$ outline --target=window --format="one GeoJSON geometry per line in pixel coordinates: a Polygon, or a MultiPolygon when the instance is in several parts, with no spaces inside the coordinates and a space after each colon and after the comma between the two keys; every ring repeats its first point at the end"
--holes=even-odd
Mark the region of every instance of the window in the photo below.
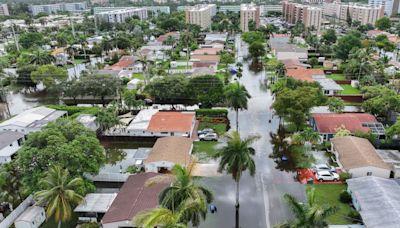
{"type": "Polygon", "coordinates": [[[372,174],[372,172],[367,172],[367,176],[371,176],[372,174]]]}

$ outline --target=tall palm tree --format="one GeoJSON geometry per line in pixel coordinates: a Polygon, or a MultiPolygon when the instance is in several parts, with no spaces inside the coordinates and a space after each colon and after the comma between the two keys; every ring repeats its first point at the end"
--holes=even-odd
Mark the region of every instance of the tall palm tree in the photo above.
{"type": "Polygon", "coordinates": [[[316,144],[320,140],[320,136],[318,132],[314,131],[312,128],[308,127],[307,126],[300,134],[301,138],[303,139],[304,143],[316,144]]]}
{"type": "Polygon", "coordinates": [[[307,190],[307,203],[304,204],[300,202],[294,197],[288,194],[284,196],[286,200],[291,208],[295,216],[295,219],[287,222],[276,227],[285,228],[317,228],[328,227],[327,221],[327,217],[333,214],[337,211],[337,208],[332,206],[326,205],[320,205],[316,203],[315,192],[315,188],[310,188],[312,189],[307,190]]]}
{"type": "Polygon", "coordinates": [[[244,85],[242,85],[237,82],[236,83],[232,83],[230,84],[226,87],[224,92],[226,100],[228,107],[229,107],[235,110],[236,114],[236,129],[238,132],[239,124],[239,110],[247,109],[248,105],[248,101],[251,97],[251,96],[247,90],[244,85]]]}
{"type": "Polygon", "coordinates": [[[55,61],[55,58],[50,52],[46,51],[37,50],[35,51],[29,55],[29,63],[32,64],[39,65],[43,65],[50,64],[55,61]]]}
{"type": "Polygon", "coordinates": [[[54,215],[54,219],[58,222],[58,228],[61,228],[61,223],[70,219],[72,214],[72,205],[77,204],[83,201],[83,197],[74,191],[82,185],[83,180],[80,178],[76,178],[69,180],[69,171],[58,166],[53,166],[55,167],[50,168],[45,179],[42,180],[41,183],[44,187],[44,189],[34,194],[35,199],[39,205],[47,205],[46,214],[48,219],[54,215]]]}
{"type": "Polygon", "coordinates": [[[235,131],[230,135],[228,137],[229,139],[226,146],[221,149],[215,154],[215,158],[220,158],[220,161],[218,169],[219,172],[225,171],[230,174],[231,174],[236,183],[236,201],[235,205],[236,209],[236,228],[240,227],[239,226],[239,184],[242,172],[248,170],[251,176],[254,176],[256,168],[253,158],[255,154],[255,150],[250,145],[259,138],[256,136],[252,136],[242,139],[240,136],[239,132],[235,131]]]}
{"type": "Polygon", "coordinates": [[[192,177],[188,169],[179,165],[175,165],[172,169],[172,172],[174,176],[174,180],[172,184],[161,192],[159,196],[159,204],[163,207],[168,209],[174,212],[184,204],[187,200],[197,201],[197,206],[196,210],[186,211],[184,221],[188,222],[191,221],[192,225],[196,227],[200,224],[201,219],[205,220],[207,212],[207,205],[213,201],[213,195],[210,190],[205,187],[194,182],[192,177]]]}

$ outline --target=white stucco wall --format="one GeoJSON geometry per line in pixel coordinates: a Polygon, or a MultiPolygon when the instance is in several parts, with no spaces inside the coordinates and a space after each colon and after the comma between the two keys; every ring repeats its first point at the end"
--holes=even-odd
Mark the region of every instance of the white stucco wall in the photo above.
{"type": "MultiPolygon", "coordinates": [[[[167,161],[159,161],[157,162],[153,162],[145,164],[145,171],[148,172],[153,172],[157,173],[159,167],[166,168],[170,171],[175,164],[175,163],[167,161]]],[[[188,163],[190,162],[189,160],[188,163]]]]}
{"type": "Polygon", "coordinates": [[[348,171],[352,176],[352,178],[367,176],[368,171],[369,172],[371,172],[371,176],[373,176],[385,178],[389,178],[391,170],[389,169],[384,169],[371,166],[365,166],[367,167],[362,167],[358,168],[350,169],[348,171]]]}
{"type": "Polygon", "coordinates": [[[5,156],[3,155],[8,154],[12,155],[16,153],[18,149],[20,149],[21,146],[18,145],[18,141],[14,141],[12,144],[7,146],[0,150],[0,164],[4,164],[10,162],[11,160],[11,156],[5,156]]]}

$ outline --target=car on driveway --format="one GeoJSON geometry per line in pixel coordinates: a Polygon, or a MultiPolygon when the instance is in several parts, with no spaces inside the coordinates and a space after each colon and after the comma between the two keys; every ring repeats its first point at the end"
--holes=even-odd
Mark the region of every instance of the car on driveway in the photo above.
{"type": "Polygon", "coordinates": [[[318,171],[315,175],[316,179],[321,182],[324,181],[338,181],[340,178],[338,174],[334,172],[326,171],[318,171]]]}
{"type": "Polygon", "coordinates": [[[312,168],[313,172],[315,173],[319,171],[325,171],[336,172],[336,169],[335,168],[330,166],[327,164],[316,164],[318,165],[314,165],[312,168]]]}
{"type": "Polygon", "coordinates": [[[206,129],[200,130],[197,132],[199,136],[202,135],[210,133],[215,133],[213,129],[209,128],[204,128],[206,129]]]}
{"type": "Polygon", "coordinates": [[[215,133],[206,133],[208,134],[203,134],[199,136],[199,140],[202,141],[217,141],[218,139],[218,135],[215,133]]]}

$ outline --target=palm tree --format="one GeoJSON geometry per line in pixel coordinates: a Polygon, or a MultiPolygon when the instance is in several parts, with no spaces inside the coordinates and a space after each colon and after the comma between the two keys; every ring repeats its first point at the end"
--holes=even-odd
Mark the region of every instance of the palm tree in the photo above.
{"type": "Polygon", "coordinates": [[[320,205],[316,203],[315,192],[315,188],[310,188],[312,189],[307,190],[307,203],[304,204],[300,202],[294,197],[288,194],[284,196],[292,210],[295,216],[295,219],[287,222],[276,227],[287,228],[314,228],[327,227],[328,225],[326,219],[337,211],[337,208],[327,205],[320,205]]]}
{"type": "Polygon", "coordinates": [[[29,57],[29,63],[32,64],[39,65],[43,65],[50,64],[55,61],[55,58],[50,52],[46,51],[37,50],[30,54],[29,57]]]}
{"type": "Polygon", "coordinates": [[[161,206],[170,210],[174,213],[179,208],[188,200],[197,201],[197,208],[186,212],[184,220],[186,222],[191,222],[194,227],[199,226],[201,219],[205,220],[207,212],[207,205],[213,201],[213,195],[210,190],[203,186],[195,183],[188,169],[179,165],[175,165],[172,169],[172,173],[174,176],[174,180],[172,184],[161,192],[159,196],[159,203],[161,206]]]}
{"type": "Polygon", "coordinates": [[[224,91],[227,104],[227,106],[235,110],[236,114],[236,129],[238,132],[239,124],[239,110],[247,109],[248,105],[248,101],[251,97],[244,85],[240,85],[237,81],[236,83],[232,83],[227,86],[224,91]]]}
{"type": "Polygon", "coordinates": [[[300,134],[301,137],[303,142],[305,143],[309,143],[309,144],[313,145],[319,142],[320,138],[320,137],[319,133],[313,130],[312,128],[308,127],[304,129],[300,134]]]}
{"type": "Polygon", "coordinates": [[[256,166],[252,156],[256,155],[255,154],[255,150],[250,145],[259,138],[256,136],[252,136],[242,139],[241,138],[239,132],[235,131],[230,135],[228,137],[229,139],[226,146],[224,147],[215,154],[215,158],[220,158],[220,161],[218,169],[219,172],[225,171],[230,174],[231,174],[236,183],[236,201],[235,205],[236,209],[236,228],[240,227],[239,226],[239,184],[241,176],[243,171],[249,170],[250,175],[253,176],[255,175],[256,166]]]}
{"type": "Polygon", "coordinates": [[[71,218],[72,210],[71,208],[73,204],[77,204],[83,201],[83,197],[74,191],[83,184],[83,180],[80,178],[76,178],[69,180],[69,171],[58,166],[53,166],[55,167],[50,168],[45,179],[42,180],[41,183],[44,187],[44,189],[34,194],[35,199],[39,205],[47,205],[46,214],[48,218],[54,216],[54,220],[58,221],[58,228],[61,228],[61,223],[70,219],[71,218]]]}

